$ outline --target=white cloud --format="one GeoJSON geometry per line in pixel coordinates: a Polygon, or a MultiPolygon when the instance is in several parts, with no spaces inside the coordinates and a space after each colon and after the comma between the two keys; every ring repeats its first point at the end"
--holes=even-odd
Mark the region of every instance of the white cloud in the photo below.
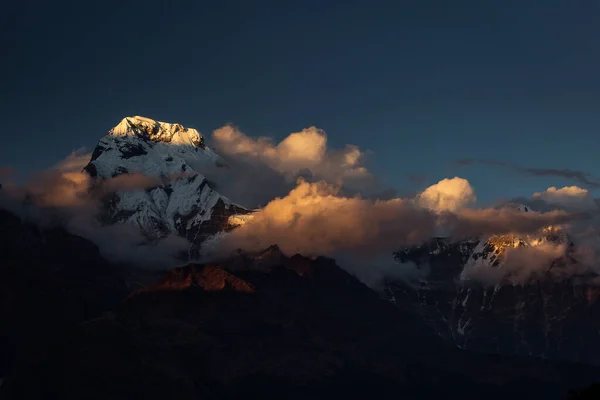
{"type": "Polygon", "coordinates": [[[139,228],[128,224],[102,225],[97,218],[101,206],[99,201],[107,192],[134,190],[161,184],[157,179],[139,174],[126,174],[97,183],[86,173],[81,171],[92,155],[77,150],[48,170],[33,174],[30,180],[21,186],[10,183],[0,191],[0,206],[16,213],[25,219],[43,226],[59,224],[72,233],[91,240],[97,245],[104,256],[111,260],[135,263],[144,268],[169,268],[177,263],[175,255],[188,249],[189,243],[183,238],[171,235],[151,243],[140,232],[139,228]]]}
{"type": "Polygon", "coordinates": [[[475,202],[477,199],[473,188],[467,180],[459,177],[455,177],[450,179],[446,178],[433,185],[430,186],[416,196],[415,201],[422,207],[435,211],[456,211],[475,202]]]}
{"type": "Polygon", "coordinates": [[[593,199],[588,190],[575,186],[567,186],[559,189],[555,187],[551,187],[546,190],[547,191],[534,193],[533,199],[542,200],[551,205],[561,206],[568,209],[579,210],[587,210],[596,208],[596,204],[593,199]]]}
{"type": "Polygon", "coordinates": [[[274,144],[270,139],[262,137],[257,139],[250,138],[235,127],[228,125],[214,131],[213,138],[217,151],[224,156],[240,157],[254,163],[264,164],[283,175],[290,181],[294,182],[298,175],[308,170],[314,178],[324,180],[330,183],[335,183],[340,180],[344,181],[345,186],[351,186],[359,181],[372,179],[371,173],[363,166],[364,154],[357,146],[347,145],[343,150],[328,150],[327,137],[324,131],[314,127],[310,127],[289,135],[278,144],[274,144]]]}
{"type": "MultiPolygon", "coordinates": [[[[240,248],[252,251],[258,251],[276,243],[287,256],[298,253],[308,256],[333,256],[343,251],[360,256],[372,256],[383,252],[389,255],[403,246],[418,244],[434,235],[440,226],[444,227],[450,235],[457,239],[482,234],[517,232],[533,232],[547,225],[559,224],[569,220],[570,215],[559,211],[543,214],[534,212],[524,213],[510,209],[481,209],[457,208],[456,203],[463,205],[474,197],[467,189],[465,195],[451,196],[441,202],[444,207],[431,209],[417,206],[412,199],[395,198],[375,201],[356,196],[350,197],[341,195],[338,187],[323,182],[311,183],[300,179],[297,186],[286,196],[274,199],[245,223],[224,237],[214,251],[226,254],[240,248]],[[452,204],[453,211],[448,211],[448,203],[452,204]]],[[[466,188],[465,183],[459,183],[458,188],[466,188]]],[[[367,261],[364,268],[370,268],[367,261]]],[[[465,190],[457,192],[465,194],[465,190]]]]}

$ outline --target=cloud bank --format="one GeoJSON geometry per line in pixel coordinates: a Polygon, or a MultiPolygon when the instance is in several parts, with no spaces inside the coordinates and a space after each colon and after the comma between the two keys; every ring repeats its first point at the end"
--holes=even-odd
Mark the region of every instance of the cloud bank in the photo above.
{"type": "Polygon", "coordinates": [[[226,254],[239,249],[258,251],[276,243],[286,255],[298,253],[308,256],[332,256],[341,252],[350,253],[360,257],[371,257],[381,253],[391,254],[403,246],[419,244],[433,236],[442,229],[456,240],[473,236],[509,233],[532,233],[548,225],[563,224],[579,217],[563,211],[523,213],[515,209],[479,209],[461,208],[474,200],[475,196],[467,182],[459,177],[452,180],[444,180],[428,188],[415,198],[380,200],[365,199],[358,196],[350,197],[340,195],[338,187],[323,182],[311,183],[300,179],[297,186],[286,196],[275,199],[254,214],[252,219],[222,238],[214,252],[226,254]]]}
{"type": "Polygon", "coordinates": [[[329,150],[327,146],[327,137],[324,131],[313,127],[291,134],[276,145],[267,138],[252,139],[233,126],[228,125],[214,131],[213,138],[217,152],[223,155],[243,158],[252,162],[265,164],[274,170],[282,174],[288,179],[295,179],[299,173],[307,169],[317,178],[330,182],[334,182],[340,179],[352,181],[357,178],[368,178],[372,176],[363,165],[364,155],[357,146],[348,145],[342,150],[329,150]]]}
{"type": "Polygon", "coordinates": [[[572,215],[580,215],[585,218],[575,218],[564,223],[547,227],[544,231],[521,237],[528,244],[524,246],[506,248],[502,254],[502,268],[468,268],[463,271],[463,279],[472,279],[488,284],[508,283],[515,284],[525,284],[539,279],[550,278],[560,280],[572,278],[581,283],[598,283],[597,275],[600,274],[600,209],[588,190],[575,186],[568,186],[561,188],[551,187],[542,192],[536,192],[530,198],[521,197],[507,202],[503,205],[513,207],[517,204],[527,206],[531,210],[543,210],[547,214],[556,210],[566,211],[572,215]]]}
{"type": "Polygon", "coordinates": [[[328,149],[327,136],[324,131],[315,127],[310,127],[289,135],[276,145],[271,139],[264,137],[253,139],[231,124],[213,131],[212,142],[217,152],[226,159],[231,168],[225,170],[204,172],[211,181],[215,181],[223,194],[250,208],[266,204],[275,197],[282,196],[289,192],[295,185],[299,176],[310,182],[324,181],[330,184],[344,183],[342,190],[353,193],[368,193],[383,192],[387,188],[383,188],[365,166],[365,154],[357,146],[349,145],[342,149],[328,149]]]}
{"type": "Polygon", "coordinates": [[[171,235],[156,241],[150,241],[142,235],[138,228],[131,225],[124,224],[104,225],[98,219],[102,198],[110,193],[142,189],[162,184],[157,179],[139,174],[126,174],[97,183],[86,173],[81,170],[89,161],[91,155],[84,153],[80,148],[48,170],[33,174],[24,185],[16,185],[8,180],[0,192],[0,207],[10,210],[26,220],[44,226],[62,226],[72,233],[88,239],[95,243],[105,257],[115,262],[126,263],[145,268],[166,268],[176,265],[180,261],[175,257],[180,253],[188,250],[189,245],[185,239],[171,235]]]}
{"type": "Polygon", "coordinates": [[[600,180],[592,176],[591,174],[581,171],[567,169],[547,168],[533,168],[511,163],[499,161],[479,159],[470,158],[468,159],[459,160],[455,165],[462,166],[466,166],[476,164],[502,167],[510,169],[523,174],[533,176],[556,177],[564,178],[572,180],[583,186],[591,188],[600,188],[600,180]]]}
{"type": "MultiPolygon", "coordinates": [[[[365,166],[365,152],[350,144],[342,149],[329,149],[325,132],[313,127],[291,134],[277,144],[266,138],[251,139],[235,127],[228,125],[216,130],[212,138],[217,150],[227,161],[228,167],[203,172],[217,191],[240,203],[252,203],[261,206],[250,219],[205,250],[205,257],[222,257],[237,250],[260,251],[276,243],[286,255],[328,256],[338,259],[341,265],[365,281],[372,283],[403,270],[393,262],[391,254],[403,247],[419,244],[433,236],[443,234],[452,240],[503,234],[532,234],[549,225],[565,226],[576,241],[587,244],[577,248],[589,271],[597,264],[598,233],[595,214],[598,205],[586,189],[574,186],[559,189],[554,187],[519,200],[520,204],[532,204],[535,211],[524,213],[517,210],[513,202],[491,208],[477,208],[475,190],[466,179],[457,176],[440,180],[418,193],[398,197],[395,191],[382,186],[365,166]]],[[[176,265],[175,254],[186,251],[189,245],[183,238],[172,236],[153,242],[142,236],[136,227],[128,225],[102,225],[97,218],[102,200],[107,194],[154,187],[162,184],[159,178],[132,173],[97,182],[82,170],[91,157],[80,149],[74,152],[49,170],[35,175],[23,186],[7,184],[3,190],[2,201],[21,215],[45,224],[61,223],[72,232],[96,242],[106,256],[115,260],[162,266],[176,265]]],[[[566,250],[546,245],[530,250],[511,250],[505,254],[506,267],[494,279],[519,276],[517,280],[530,279],[549,259],[566,250]]]]}
{"type": "Polygon", "coordinates": [[[558,189],[555,187],[551,187],[546,190],[547,191],[534,193],[532,198],[535,200],[541,200],[551,206],[555,206],[570,210],[593,210],[597,208],[597,205],[588,190],[575,186],[569,186],[558,189]]]}
{"type": "Polygon", "coordinates": [[[562,279],[567,278],[579,272],[580,266],[576,264],[552,268],[553,264],[562,258],[566,257],[568,246],[566,243],[557,243],[545,242],[535,246],[527,247],[510,247],[506,249],[502,255],[502,263],[499,268],[467,266],[461,275],[461,279],[468,280],[475,280],[486,285],[495,285],[501,283],[508,283],[514,285],[522,285],[549,275],[553,278],[562,279]],[[569,268],[568,272],[564,267],[569,268]]]}
{"type": "Polygon", "coordinates": [[[459,177],[455,177],[451,179],[446,178],[433,185],[429,186],[424,191],[417,195],[416,200],[421,206],[431,210],[442,211],[456,211],[475,202],[477,199],[473,188],[467,180],[459,177]]]}

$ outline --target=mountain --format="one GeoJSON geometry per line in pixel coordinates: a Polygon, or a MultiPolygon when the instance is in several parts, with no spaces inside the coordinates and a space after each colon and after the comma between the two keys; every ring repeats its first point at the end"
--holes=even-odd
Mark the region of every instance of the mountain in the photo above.
{"type": "Polygon", "coordinates": [[[7,376],[0,390],[1,398],[120,399],[138,398],[153,399],[231,399],[243,396],[252,398],[329,399],[334,397],[399,396],[403,398],[426,399],[452,395],[465,399],[531,398],[562,399],[569,389],[589,385],[600,371],[586,366],[545,362],[532,359],[483,356],[448,346],[418,318],[395,307],[326,258],[308,259],[298,255],[288,258],[274,247],[257,254],[244,254],[212,264],[192,264],[167,271],[155,284],[133,292],[112,312],[79,324],[53,339],[7,376]]]}
{"type": "Polygon", "coordinates": [[[26,222],[12,213],[0,209],[0,378],[45,347],[53,340],[81,322],[99,316],[119,304],[128,291],[126,279],[119,273],[127,266],[113,264],[104,259],[94,244],[59,227],[41,228],[34,224],[26,222]]]}
{"type": "Polygon", "coordinates": [[[185,128],[179,124],[166,123],[139,116],[125,118],[99,141],[92,154],[91,159],[84,169],[89,175],[99,181],[135,173],[156,179],[156,183],[144,189],[120,191],[104,200],[103,221],[107,223],[130,223],[140,227],[143,233],[150,238],[161,238],[168,234],[175,234],[185,238],[191,243],[188,257],[196,257],[200,245],[207,237],[231,228],[229,217],[250,212],[231,201],[214,190],[202,171],[228,167],[225,163],[213,150],[206,146],[204,137],[195,129],[185,128]]]}
{"type": "Polygon", "coordinates": [[[600,305],[598,301],[599,289],[586,284],[582,277],[565,278],[561,271],[576,264],[575,246],[568,236],[557,228],[549,227],[531,236],[497,235],[482,239],[476,238],[455,242],[442,238],[435,238],[422,245],[404,249],[395,255],[401,265],[416,265],[426,277],[415,283],[388,279],[385,284],[384,297],[403,309],[415,312],[445,340],[461,348],[489,353],[520,355],[600,364],[600,305]],[[552,258],[545,259],[535,252],[531,254],[539,259],[510,259],[510,248],[533,249],[537,246],[550,246],[558,251],[552,258]],[[537,272],[526,280],[521,274],[534,264],[538,265],[537,272]]]}
{"type": "MultiPolygon", "coordinates": [[[[505,257],[511,247],[532,247],[548,244],[564,246],[564,253],[543,272],[550,277],[566,263],[575,262],[569,237],[552,228],[530,237],[502,236],[453,242],[440,238],[395,254],[400,266],[410,261],[427,272],[419,283],[387,280],[383,298],[327,258],[286,257],[275,245],[255,254],[242,251],[211,264],[193,264],[144,275],[144,282],[133,285],[130,278],[141,280],[137,267],[107,261],[94,244],[59,227],[38,226],[0,209],[0,398],[30,398],[91,399],[236,398],[243,397],[310,399],[382,395],[424,399],[451,395],[465,399],[564,398],[568,390],[587,386],[600,376],[600,369],[589,365],[535,359],[528,355],[595,362],[597,322],[595,292],[579,284],[542,278],[535,284],[515,286],[510,273],[501,285],[483,286],[469,278],[472,272],[506,269],[505,257]]],[[[144,180],[145,189],[124,190],[104,199],[103,222],[135,224],[152,240],[176,233],[191,242],[188,258],[194,257],[205,238],[232,227],[249,212],[214,191],[202,172],[210,168],[227,168],[196,130],[139,117],[126,118],[101,139],[84,171],[99,183],[143,176],[152,178],[151,186],[144,180]]]]}

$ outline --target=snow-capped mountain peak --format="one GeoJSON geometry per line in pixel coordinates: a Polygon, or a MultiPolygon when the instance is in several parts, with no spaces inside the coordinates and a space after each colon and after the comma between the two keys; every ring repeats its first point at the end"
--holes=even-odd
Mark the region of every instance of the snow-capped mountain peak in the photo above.
{"type": "Polygon", "coordinates": [[[148,176],[165,177],[185,173],[197,173],[204,169],[210,169],[225,165],[222,159],[207,146],[203,137],[196,129],[185,128],[179,124],[160,122],[148,118],[136,116],[124,118],[118,125],[113,128],[100,140],[93,153],[89,164],[85,170],[94,177],[109,178],[125,173],[138,172],[148,176]]]}
{"type": "Polygon", "coordinates": [[[565,253],[568,249],[568,245],[570,242],[568,235],[559,227],[549,226],[539,231],[538,233],[529,235],[516,235],[512,234],[500,235],[493,235],[486,239],[481,241],[474,249],[465,265],[461,275],[464,279],[474,270],[478,268],[501,268],[503,264],[507,251],[513,251],[510,249],[525,248],[543,248],[539,246],[552,246],[552,248],[564,248],[565,253]]]}
{"type": "MultiPolygon", "coordinates": [[[[427,266],[429,270],[429,280],[438,280],[440,276],[446,279],[449,275],[454,277],[459,281],[470,281],[472,276],[483,273],[491,268],[495,270],[502,269],[508,261],[513,264],[519,260],[519,255],[528,254],[534,257],[548,258],[548,269],[558,258],[571,263],[570,255],[573,250],[573,244],[564,226],[547,226],[534,233],[528,234],[517,234],[511,233],[485,236],[457,241],[445,238],[434,238],[424,244],[403,249],[394,254],[396,260],[401,263],[413,262],[418,266],[427,266]]],[[[505,207],[522,212],[535,212],[529,206],[514,204],[505,207]]],[[[494,272],[495,276],[502,274],[494,272]]]]}
{"type": "Polygon", "coordinates": [[[125,117],[119,124],[109,131],[108,135],[119,136],[135,136],[156,142],[163,142],[181,145],[189,145],[203,149],[205,148],[204,138],[196,129],[190,128],[185,128],[181,125],[176,123],[167,123],[140,116],[125,117]]]}
{"type": "MultiPolygon", "coordinates": [[[[535,233],[526,235],[507,234],[497,235],[492,235],[480,241],[473,251],[465,266],[465,270],[483,267],[500,267],[505,253],[511,248],[534,247],[540,246],[546,244],[551,244],[557,246],[564,244],[568,244],[569,238],[565,231],[559,226],[547,226],[535,233]]],[[[521,212],[535,212],[528,206],[520,204],[514,207],[521,212]]]]}
{"type": "Polygon", "coordinates": [[[184,237],[193,244],[194,250],[209,236],[231,227],[228,221],[231,216],[248,212],[217,193],[210,185],[202,171],[223,167],[226,163],[211,149],[205,145],[204,137],[195,129],[186,128],[179,124],[156,121],[145,117],[134,116],[125,118],[100,139],[85,170],[98,181],[132,173],[158,178],[156,186],[138,189],[120,191],[106,201],[107,205],[103,219],[112,223],[131,223],[138,226],[148,237],[159,238],[167,234],[174,234],[184,237]]]}

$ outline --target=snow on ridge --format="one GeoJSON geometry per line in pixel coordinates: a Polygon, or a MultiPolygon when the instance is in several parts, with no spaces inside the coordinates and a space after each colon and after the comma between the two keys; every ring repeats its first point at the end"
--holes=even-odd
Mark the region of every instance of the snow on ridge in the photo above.
{"type": "Polygon", "coordinates": [[[226,164],[214,151],[205,145],[204,138],[196,129],[186,128],[179,124],[156,121],[147,117],[134,116],[125,118],[100,139],[85,170],[93,177],[99,180],[115,177],[123,174],[138,173],[148,176],[160,178],[161,184],[151,188],[130,190],[116,193],[112,202],[107,210],[108,219],[114,223],[129,223],[139,226],[144,233],[151,237],[160,237],[170,233],[181,236],[193,241],[200,241],[208,235],[213,234],[224,228],[230,215],[246,212],[243,208],[223,197],[211,187],[202,171],[221,167],[226,164]]]}
{"type": "Polygon", "coordinates": [[[184,128],[181,124],[175,123],[169,123],[158,121],[145,117],[137,116],[125,117],[119,124],[109,131],[109,135],[120,136],[135,136],[146,137],[156,141],[164,141],[176,144],[191,144],[203,147],[204,138],[196,129],[190,128],[184,128]]]}
{"type": "Polygon", "coordinates": [[[167,123],[153,120],[149,118],[136,116],[125,118],[99,141],[91,160],[96,175],[100,178],[107,178],[126,173],[136,172],[155,177],[167,177],[184,173],[192,174],[197,173],[203,169],[211,169],[224,164],[221,158],[211,149],[204,144],[204,137],[194,128],[185,128],[179,124],[167,123]]]}

